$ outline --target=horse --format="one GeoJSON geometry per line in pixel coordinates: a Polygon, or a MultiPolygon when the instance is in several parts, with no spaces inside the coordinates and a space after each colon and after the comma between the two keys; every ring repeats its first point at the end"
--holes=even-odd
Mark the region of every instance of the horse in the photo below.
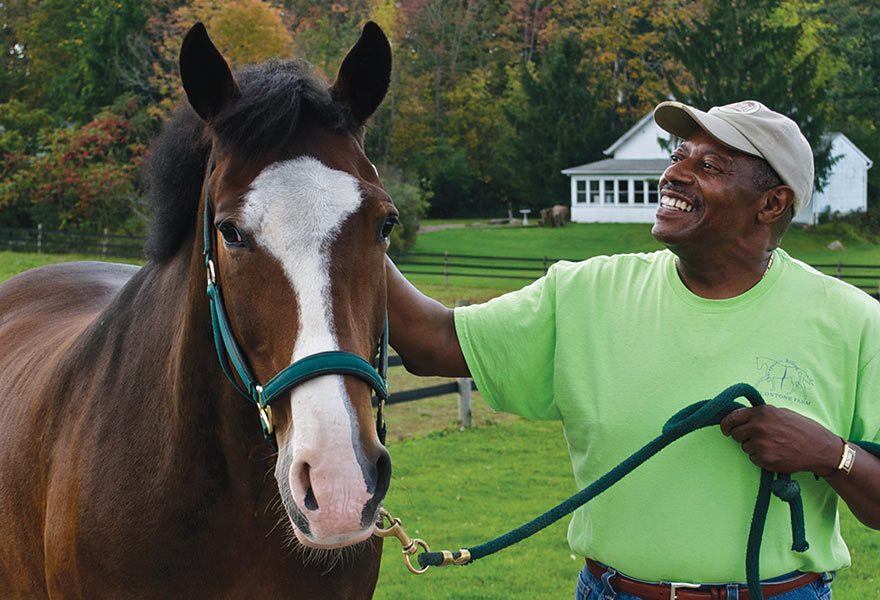
{"type": "Polygon", "coordinates": [[[178,62],[187,99],[152,145],[146,169],[154,216],[144,249],[149,261],[141,268],[93,261],[47,266],[16,275],[0,287],[0,598],[230,598],[363,599],[372,597],[378,575],[382,541],[373,535],[392,465],[374,424],[371,392],[381,387],[367,371],[385,327],[385,256],[397,212],[364,151],[364,124],[384,98],[390,81],[391,47],[378,25],[368,23],[342,62],[333,85],[320,82],[298,61],[274,61],[233,72],[200,23],[186,33],[178,62]],[[349,368],[329,368],[292,380],[287,370],[316,355],[346,359],[349,368]],[[288,380],[273,392],[277,402],[270,406],[264,395],[279,373],[288,380]]]}

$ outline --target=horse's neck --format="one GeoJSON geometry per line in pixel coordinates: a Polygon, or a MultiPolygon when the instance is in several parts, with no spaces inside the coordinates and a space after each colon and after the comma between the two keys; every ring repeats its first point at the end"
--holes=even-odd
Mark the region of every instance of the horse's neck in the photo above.
{"type": "Polygon", "coordinates": [[[120,294],[122,321],[116,325],[126,330],[115,332],[127,339],[127,360],[138,359],[142,368],[144,393],[142,397],[153,413],[162,415],[164,429],[173,448],[197,445],[209,445],[214,448],[229,446],[240,449],[248,430],[247,425],[257,418],[224,378],[214,347],[208,301],[205,289],[204,260],[194,248],[190,253],[183,251],[164,264],[148,264],[120,294]]]}

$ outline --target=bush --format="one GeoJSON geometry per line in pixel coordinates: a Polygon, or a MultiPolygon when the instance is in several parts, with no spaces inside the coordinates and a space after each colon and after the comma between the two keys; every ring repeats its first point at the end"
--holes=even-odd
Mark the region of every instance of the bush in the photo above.
{"type": "Polygon", "coordinates": [[[406,252],[411,250],[415,244],[421,219],[426,213],[430,205],[429,201],[433,194],[429,191],[424,190],[419,184],[408,181],[395,168],[384,169],[381,178],[386,191],[391,197],[399,212],[399,225],[395,227],[392,233],[389,252],[393,253],[406,252]]]}

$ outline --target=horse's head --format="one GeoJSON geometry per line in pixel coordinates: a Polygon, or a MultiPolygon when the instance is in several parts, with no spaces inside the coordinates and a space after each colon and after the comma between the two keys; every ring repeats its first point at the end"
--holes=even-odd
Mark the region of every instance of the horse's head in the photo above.
{"type": "MultiPolygon", "coordinates": [[[[191,106],[204,122],[212,143],[214,168],[203,190],[214,222],[210,233],[230,326],[255,377],[264,383],[293,362],[318,352],[343,350],[371,360],[385,323],[385,254],[397,212],[363,149],[363,123],[379,106],[389,86],[391,54],[389,44],[378,26],[369,23],[341,65],[336,82],[329,88],[304,75],[298,64],[277,62],[239,72],[236,78],[200,24],[187,34],[180,55],[181,77],[191,106]]],[[[357,377],[324,374],[285,391],[272,406],[279,450],[275,472],[283,504],[299,542],[314,548],[342,547],[369,538],[390,479],[390,460],[373,424],[370,387],[357,377]]]]}

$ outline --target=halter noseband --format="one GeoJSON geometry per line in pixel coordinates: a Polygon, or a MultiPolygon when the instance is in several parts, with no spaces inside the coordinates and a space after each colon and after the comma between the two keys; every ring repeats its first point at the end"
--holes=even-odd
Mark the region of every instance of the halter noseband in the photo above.
{"type": "Polygon", "coordinates": [[[264,385],[259,384],[234,336],[225,308],[214,261],[213,216],[208,199],[208,183],[214,164],[212,151],[208,161],[203,189],[204,201],[204,251],[207,276],[207,287],[215,345],[222,370],[237,391],[257,406],[264,436],[268,443],[277,450],[271,404],[283,392],[313,378],[331,374],[354,376],[367,383],[374,391],[377,397],[378,410],[376,427],[380,442],[385,444],[384,404],[388,397],[387,386],[388,342],[388,319],[386,314],[385,327],[379,343],[376,368],[359,355],[344,351],[326,351],[307,356],[284,368],[264,385]],[[232,372],[233,368],[243,386],[239,385],[232,372]]]}

